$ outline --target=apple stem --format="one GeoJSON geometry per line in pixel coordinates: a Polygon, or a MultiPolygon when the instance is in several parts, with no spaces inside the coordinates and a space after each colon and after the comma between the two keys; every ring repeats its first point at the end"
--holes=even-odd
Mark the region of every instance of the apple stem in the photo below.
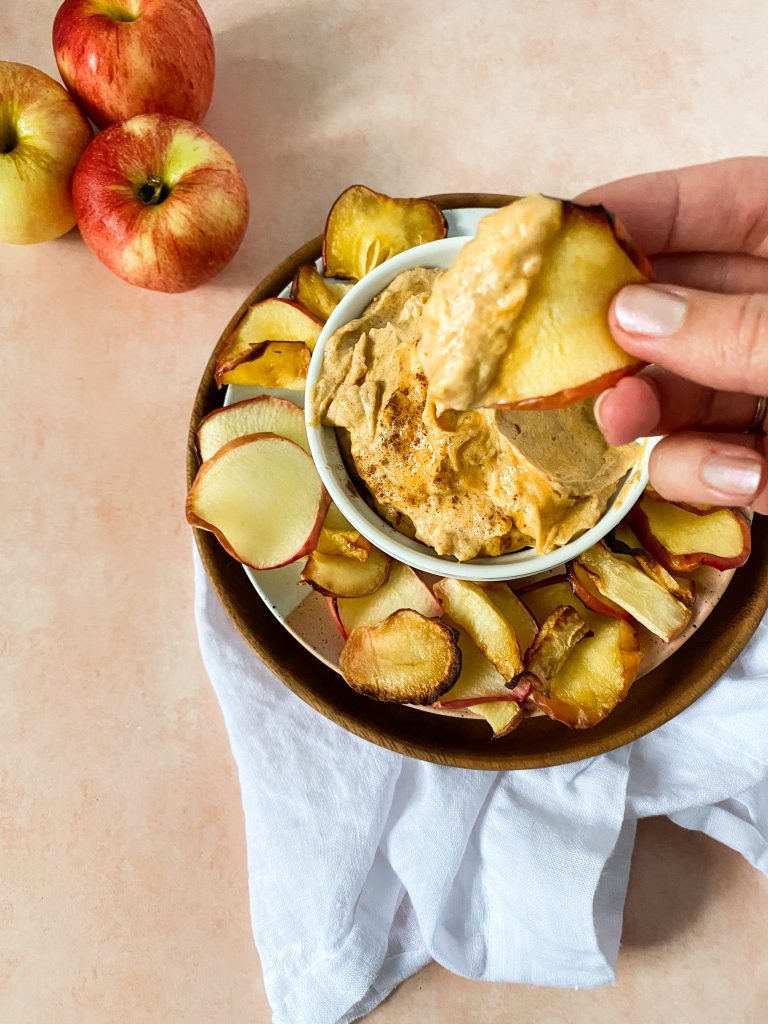
{"type": "Polygon", "coordinates": [[[145,205],[156,205],[160,203],[170,194],[170,190],[166,184],[157,176],[150,176],[138,189],[138,196],[145,205]]]}

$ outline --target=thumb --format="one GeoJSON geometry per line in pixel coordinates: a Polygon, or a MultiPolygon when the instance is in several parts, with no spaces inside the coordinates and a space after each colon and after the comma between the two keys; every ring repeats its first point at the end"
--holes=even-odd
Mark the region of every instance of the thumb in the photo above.
{"type": "Polygon", "coordinates": [[[761,293],[736,295],[713,293],[666,285],[628,285],[615,296],[610,309],[610,327],[616,341],[626,351],[648,362],[657,363],[678,375],[719,390],[740,391],[758,395],[768,393],[768,294],[761,293]]]}

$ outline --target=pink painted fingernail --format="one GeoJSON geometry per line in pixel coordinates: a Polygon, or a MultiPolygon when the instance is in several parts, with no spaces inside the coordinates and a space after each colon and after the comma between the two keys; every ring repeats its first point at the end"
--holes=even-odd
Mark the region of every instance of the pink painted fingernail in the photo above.
{"type": "Polygon", "coordinates": [[[701,478],[704,484],[723,495],[744,500],[752,499],[758,491],[762,476],[762,464],[752,458],[742,458],[725,455],[713,455],[702,463],[700,473],[701,478]]]}
{"type": "Polygon", "coordinates": [[[614,301],[614,314],[620,326],[627,332],[654,337],[673,335],[682,325],[686,315],[688,304],[684,295],[651,285],[628,285],[621,290],[614,301]]]}

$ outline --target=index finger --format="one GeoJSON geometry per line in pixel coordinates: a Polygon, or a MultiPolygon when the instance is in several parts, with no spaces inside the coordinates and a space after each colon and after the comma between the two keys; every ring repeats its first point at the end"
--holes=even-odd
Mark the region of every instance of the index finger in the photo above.
{"type": "Polygon", "coordinates": [[[673,252],[740,252],[768,258],[768,158],[742,157],[688,167],[633,176],[591,189],[577,198],[580,203],[602,203],[623,222],[636,245],[650,256],[673,252]]]}

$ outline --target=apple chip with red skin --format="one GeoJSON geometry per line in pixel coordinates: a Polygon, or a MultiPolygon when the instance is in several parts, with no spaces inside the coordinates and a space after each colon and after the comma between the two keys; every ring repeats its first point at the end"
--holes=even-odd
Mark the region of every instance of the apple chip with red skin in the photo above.
{"type": "Polygon", "coordinates": [[[257,569],[275,568],[297,560],[313,549],[322,526],[330,499],[307,452],[292,441],[272,434],[262,433],[232,440],[201,466],[187,498],[187,520],[191,525],[213,532],[228,553],[242,563],[257,569]]]}
{"type": "Polygon", "coordinates": [[[262,395],[251,399],[247,399],[215,410],[201,420],[196,431],[197,446],[202,461],[209,459],[219,450],[235,438],[258,433],[273,433],[293,441],[309,452],[304,412],[296,403],[274,396],[262,395]]]}
{"type": "Polygon", "coordinates": [[[742,511],[731,508],[710,509],[672,503],[646,492],[629,514],[630,523],[644,547],[670,572],[691,572],[703,564],[722,571],[742,566],[749,557],[751,549],[751,535],[750,526],[742,511]]]}

